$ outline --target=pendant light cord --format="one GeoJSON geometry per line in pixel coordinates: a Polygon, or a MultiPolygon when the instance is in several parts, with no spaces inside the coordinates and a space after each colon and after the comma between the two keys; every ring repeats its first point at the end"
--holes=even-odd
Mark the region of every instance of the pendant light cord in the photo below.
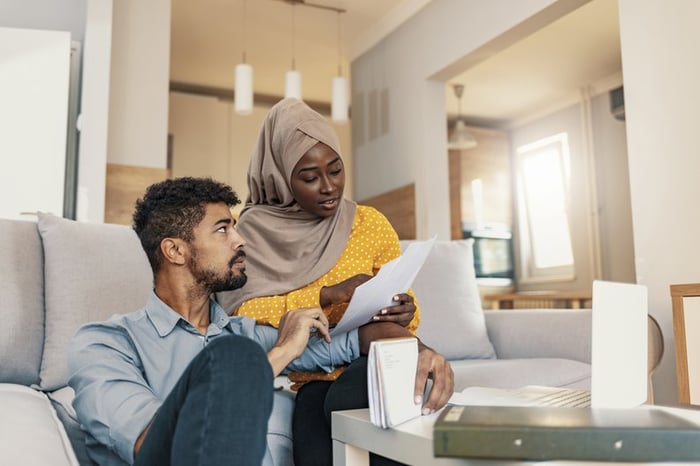
{"type": "Polygon", "coordinates": [[[242,13],[241,17],[242,25],[241,29],[242,33],[242,63],[246,64],[246,27],[245,29],[246,23],[246,0],[242,0],[242,13]]]}
{"type": "Polygon", "coordinates": [[[342,76],[342,43],[341,39],[342,35],[342,31],[341,12],[338,10],[337,15],[338,28],[337,26],[338,36],[337,40],[338,44],[338,76],[342,76]]]}
{"type": "Polygon", "coordinates": [[[292,38],[291,43],[291,52],[292,56],[291,69],[296,71],[295,54],[295,5],[296,4],[292,3],[291,8],[291,34],[292,38]]]}

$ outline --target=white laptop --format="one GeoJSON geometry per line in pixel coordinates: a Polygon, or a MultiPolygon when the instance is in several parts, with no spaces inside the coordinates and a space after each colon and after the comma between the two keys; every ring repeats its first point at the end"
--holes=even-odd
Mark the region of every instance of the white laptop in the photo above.
{"type": "Polygon", "coordinates": [[[592,295],[592,321],[591,390],[530,386],[508,390],[479,387],[470,387],[455,395],[453,404],[487,404],[541,406],[626,408],[642,405],[647,398],[648,356],[648,320],[647,289],[645,285],[629,284],[594,280],[592,295]]]}
{"type": "Polygon", "coordinates": [[[593,286],[592,325],[592,355],[591,406],[596,407],[625,408],[642,405],[647,399],[648,361],[648,316],[647,289],[644,285],[594,281],[593,286]]]}

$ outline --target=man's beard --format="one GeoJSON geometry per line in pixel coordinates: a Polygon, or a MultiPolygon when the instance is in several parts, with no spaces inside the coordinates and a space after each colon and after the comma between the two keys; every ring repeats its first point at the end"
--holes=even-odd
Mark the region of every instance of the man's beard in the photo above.
{"type": "Polygon", "coordinates": [[[243,287],[247,281],[247,277],[244,271],[240,271],[240,274],[236,274],[233,269],[235,261],[241,257],[245,257],[245,253],[240,249],[229,261],[229,267],[226,273],[221,274],[211,269],[200,267],[198,263],[198,253],[194,249],[190,262],[190,270],[196,281],[204,287],[208,294],[224,291],[234,290],[243,287]]]}

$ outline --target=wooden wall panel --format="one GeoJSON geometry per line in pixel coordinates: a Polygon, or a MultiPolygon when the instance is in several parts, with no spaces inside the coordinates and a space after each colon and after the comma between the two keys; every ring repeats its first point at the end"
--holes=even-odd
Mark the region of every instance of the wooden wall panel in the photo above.
{"type": "Polygon", "coordinates": [[[463,237],[462,226],[462,214],[461,201],[462,179],[461,162],[462,152],[458,150],[448,150],[449,177],[450,218],[450,223],[451,239],[460,239],[463,237]]]}
{"type": "Polygon", "coordinates": [[[400,240],[416,239],[415,191],[414,183],[394,190],[386,192],[374,197],[359,201],[360,204],[368,205],[374,207],[386,216],[389,221],[397,232],[400,240]]]}
{"type": "Polygon", "coordinates": [[[170,175],[168,170],[164,168],[156,168],[132,166],[113,164],[107,164],[105,203],[105,223],[112,223],[128,225],[132,225],[132,218],[136,200],[143,196],[145,189],[153,183],[167,179],[170,175]]]}
{"type": "Polygon", "coordinates": [[[513,224],[513,213],[512,180],[510,156],[510,145],[508,133],[504,131],[473,127],[469,126],[469,130],[479,142],[475,148],[465,150],[455,151],[461,155],[460,162],[461,168],[461,221],[473,224],[477,221],[471,184],[473,179],[481,179],[483,188],[482,197],[483,202],[482,209],[484,223],[488,225],[501,225],[511,229],[513,224]]]}

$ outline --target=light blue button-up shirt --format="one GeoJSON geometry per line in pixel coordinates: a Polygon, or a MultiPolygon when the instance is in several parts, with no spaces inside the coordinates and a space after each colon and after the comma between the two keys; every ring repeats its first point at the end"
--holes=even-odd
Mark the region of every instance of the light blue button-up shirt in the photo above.
{"type": "MultiPolygon", "coordinates": [[[[268,352],[277,340],[277,329],[258,325],[248,317],[229,317],[214,300],[210,301],[210,325],[204,335],[163,302],[152,292],[146,307],[130,314],[114,316],[107,321],[87,324],[81,327],[73,338],[68,358],[70,375],[69,384],[76,392],[73,404],[82,427],[87,433],[87,444],[92,459],[102,465],[120,465],[133,463],[133,449],[135,441],[151,420],[190,362],[208,343],[219,336],[235,334],[255,340],[268,352]]],[[[293,371],[331,370],[360,356],[357,329],[347,334],[335,335],[330,345],[319,337],[312,337],[303,355],[291,363],[286,370],[293,371]]]]}

